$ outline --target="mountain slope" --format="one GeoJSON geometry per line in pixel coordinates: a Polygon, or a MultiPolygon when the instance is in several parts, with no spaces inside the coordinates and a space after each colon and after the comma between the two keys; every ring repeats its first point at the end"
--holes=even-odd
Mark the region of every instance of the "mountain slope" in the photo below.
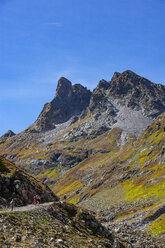
{"type": "Polygon", "coordinates": [[[8,130],[5,134],[0,137],[0,144],[5,142],[8,138],[12,137],[16,134],[13,132],[14,131],[8,130]]]}
{"type": "MultiPolygon", "coordinates": [[[[72,193],[72,197],[80,200],[79,204],[94,210],[102,210],[107,215],[115,213],[116,219],[128,222],[133,223],[135,227],[145,227],[152,235],[156,235],[164,237],[165,227],[163,224],[165,221],[165,144],[165,114],[162,114],[147,129],[135,143],[134,141],[132,146],[126,144],[124,148],[117,153],[104,160],[104,165],[100,160],[99,169],[98,168],[99,174],[91,184],[87,188],[78,195],[72,193]],[[84,202],[83,194],[86,199],[84,202]]],[[[68,178],[72,178],[70,174],[67,174],[68,178]]],[[[69,172],[75,175],[75,171],[69,172]]],[[[60,183],[65,183],[63,179],[60,183]]],[[[89,163],[87,163],[89,169],[89,163]]]]}
{"type": "Polygon", "coordinates": [[[3,247],[42,247],[46,248],[61,247],[85,248],[90,247],[115,248],[116,246],[120,248],[126,248],[129,243],[124,241],[120,241],[120,239],[109,233],[107,229],[101,225],[89,211],[63,202],[58,201],[51,204],[43,204],[38,206],[34,209],[27,211],[23,211],[0,213],[0,217],[3,224],[0,223],[0,244],[3,247]]]}
{"type": "Polygon", "coordinates": [[[42,184],[42,183],[18,168],[13,164],[4,158],[0,156],[0,207],[2,207],[7,206],[12,198],[15,198],[17,206],[22,205],[33,202],[33,198],[36,194],[40,195],[41,199],[42,202],[49,201],[57,200],[58,199],[49,188],[42,184]]]}
{"type": "MultiPolygon", "coordinates": [[[[117,218],[129,220],[136,226],[148,225],[147,227],[153,234],[159,217],[164,218],[162,214],[155,219],[147,218],[153,215],[163,207],[164,197],[164,132],[165,114],[161,114],[165,111],[165,86],[152,83],[130,71],[126,71],[122,73],[115,73],[112,79],[108,82],[101,80],[92,94],[80,85],[72,86],[70,82],[64,78],[60,79],[57,89],[56,95],[52,102],[46,105],[35,123],[24,131],[8,139],[0,145],[0,153],[4,156],[16,162],[16,164],[25,170],[35,175],[46,183],[60,196],[67,195],[70,202],[77,203],[91,209],[102,210],[106,216],[113,212],[117,218]],[[138,212],[139,219],[133,220],[138,212]]],[[[163,235],[164,229],[158,231],[158,235],[163,235]]]]}
{"type": "MultiPolygon", "coordinates": [[[[155,117],[165,111],[165,86],[152,83],[130,71],[126,71],[122,73],[115,73],[112,79],[108,82],[102,79],[92,93],[81,85],[77,84],[72,86],[71,82],[65,78],[61,78],[58,83],[55,97],[50,103],[46,104],[35,123],[24,131],[8,139],[4,142],[0,144],[0,154],[13,161],[19,166],[31,173],[37,175],[47,172],[51,174],[53,169],[58,172],[54,174],[62,173],[88,157],[90,153],[98,149],[94,145],[88,148],[88,143],[108,131],[117,129],[120,134],[117,139],[118,149],[122,147],[131,137],[140,135],[155,118],[155,117]]],[[[104,153],[110,148],[101,148],[104,153]]],[[[45,174],[43,180],[46,180],[48,174],[45,174]]]]}

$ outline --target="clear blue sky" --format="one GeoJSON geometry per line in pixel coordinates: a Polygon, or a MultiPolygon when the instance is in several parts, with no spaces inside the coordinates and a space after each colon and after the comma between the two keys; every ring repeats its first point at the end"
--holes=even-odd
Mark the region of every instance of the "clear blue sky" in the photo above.
{"type": "Polygon", "coordinates": [[[51,101],[55,94],[58,77],[65,76],[74,83],[80,83],[91,89],[95,88],[100,79],[110,80],[115,71],[121,72],[127,69],[132,70],[138,74],[147,78],[156,83],[165,84],[165,0],[51,0],[0,0],[0,113],[0,136],[10,128],[16,133],[23,130],[35,121],[46,102],[51,101]]]}

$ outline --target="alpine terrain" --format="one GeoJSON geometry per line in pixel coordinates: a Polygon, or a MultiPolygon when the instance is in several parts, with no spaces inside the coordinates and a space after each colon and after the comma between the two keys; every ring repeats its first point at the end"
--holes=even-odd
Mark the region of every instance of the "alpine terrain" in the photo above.
{"type": "Polygon", "coordinates": [[[54,247],[74,247],[72,248],[81,247],[108,247],[112,248],[117,246],[121,248],[127,247],[127,242],[124,241],[112,234],[95,219],[92,212],[90,212],[82,208],[60,201],[58,197],[46,186],[18,168],[13,164],[0,156],[0,173],[1,171],[0,180],[0,247],[6,247],[10,248],[17,247],[45,247],[49,248],[54,247]],[[36,193],[40,196],[42,204],[40,205],[32,205],[33,197],[36,193]],[[15,199],[16,206],[12,209],[7,208],[11,199],[15,199]]]}
{"type": "MultiPolygon", "coordinates": [[[[156,84],[128,70],[121,73],[115,72],[110,81],[101,80],[92,92],[79,84],[72,85],[70,81],[63,77],[59,79],[54,99],[45,105],[36,121],[29,127],[21,133],[15,134],[10,130],[0,138],[0,155],[15,163],[21,170],[29,173],[34,177],[40,180],[61,198],[66,195],[67,201],[78,205],[79,207],[70,206],[77,212],[80,206],[95,212],[97,218],[114,233],[125,247],[163,247],[165,240],[165,117],[165,85],[156,84]],[[112,216],[113,222],[108,220],[112,216]]],[[[83,247],[94,247],[92,245],[83,247]]]]}

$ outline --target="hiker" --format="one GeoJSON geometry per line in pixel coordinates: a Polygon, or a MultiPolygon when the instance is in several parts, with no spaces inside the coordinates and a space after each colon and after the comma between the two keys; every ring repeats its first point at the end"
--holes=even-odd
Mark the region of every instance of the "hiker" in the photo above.
{"type": "Polygon", "coordinates": [[[36,206],[37,202],[37,195],[35,195],[34,198],[34,203],[36,206]]]}
{"type": "Polygon", "coordinates": [[[37,203],[40,204],[41,199],[40,198],[37,194],[37,203]]]}
{"type": "Polygon", "coordinates": [[[11,210],[12,212],[15,206],[15,200],[13,198],[10,203],[11,210]]]}
{"type": "Polygon", "coordinates": [[[41,200],[40,197],[38,195],[35,195],[34,198],[34,203],[36,206],[38,202],[39,205],[41,200]]]}

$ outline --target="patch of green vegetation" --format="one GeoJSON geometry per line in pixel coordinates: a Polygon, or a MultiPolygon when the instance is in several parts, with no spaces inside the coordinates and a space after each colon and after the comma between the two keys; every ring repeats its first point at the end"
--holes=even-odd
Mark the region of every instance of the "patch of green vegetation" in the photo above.
{"type": "Polygon", "coordinates": [[[79,194],[74,195],[71,199],[70,201],[69,199],[69,203],[74,204],[76,204],[78,202],[79,198],[79,194]]]}
{"type": "Polygon", "coordinates": [[[149,181],[142,181],[141,184],[138,185],[128,180],[123,183],[123,185],[125,189],[126,195],[125,200],[128,201],[142,200],[147,199],[151,197],[158,198],[165,197],[165,187],[164,180],[162,179],[160,179],[156,181],[153,180],[149,181]]]}
{"type": "Polygon", "coordinates": [[[62,165],[58,164],[57,167],[50,171],[52,172],[48,173],[50,178],[52,176],[54,175],[57,174],[61,171],[61,166],[62,165]]]}
{"type": "Polygon", "coordinates": [[[160,131],[162,130],[159,130],[153,133],[153,134],[148,137],[147,141],[151,143],[158,143],[162,138],[163,132],[160,131]]]}
{"type": "Polygon", "coordinates": [[[165,234],[165,214],[162,215],[154,221],[151,222],[153,223],[148,224],[147,227],[149,233],[154,236],[160,236],[161,234],[165,234]]]}
{"type": "Polygon", "coordinates": [[[49,224],[48,220],[45,218],[42,217],[44,216],[39,216],[41,217],[37,216],[35,219],[35,220],[39,225],[44,226],[49,224]]]}
{"type": "Polygon", "coordinates": [[[84,186],[80,181],[76,180],[74,181],[70,183],[72,184],[70,184],[65,187],[60,191],[56,194],[59,195],[67,194],[67,195],[79,189],[84,186]]]}
{"type": "MultiPolygon", "coordinates": [[[[18,216],[16,216],[15,212],[11,212],[13,211],[9,212],[6,212],[2,214],[3,215],[7,215],[8,216],[13,220],[17,221],[18,220],[18,216]]],[[[0,214],[1,215],[1,212],[0,214]]]]}
{"type": "Polygon", "coordinates": [[[124,187],[120,184],[119,184],[113,188],[106,188],[102,190],[101,191],[96,193],[95,195],[88,198],[79,204],[79,205],[89,209],[95,211],[102,209],[107,209],[112,206],[123,201],[124,201],[125,197],[125,191],[124,187]]]}

